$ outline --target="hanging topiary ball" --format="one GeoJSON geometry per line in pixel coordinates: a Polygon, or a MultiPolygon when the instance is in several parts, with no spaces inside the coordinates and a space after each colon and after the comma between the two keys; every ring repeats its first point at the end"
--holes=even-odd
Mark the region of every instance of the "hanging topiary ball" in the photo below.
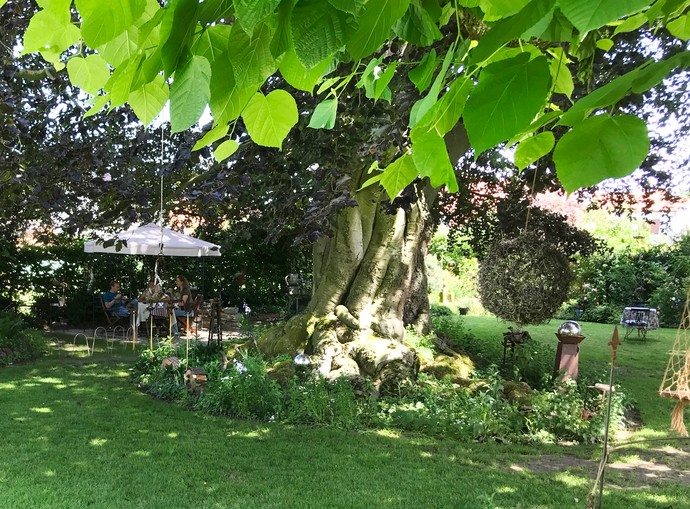
{"type": "Polygon", "coordinates": [[[489,311],[504,320],[514,322],[520,326],[541,323],[551,318],[567,298],[569,287],[573,277],[568,258],[551,244],[545,241],[534,233],[528,232],[516,238],[504,239],[494,243],[480,264],[478,276],[479,295],[483,306],[489,311]]]}

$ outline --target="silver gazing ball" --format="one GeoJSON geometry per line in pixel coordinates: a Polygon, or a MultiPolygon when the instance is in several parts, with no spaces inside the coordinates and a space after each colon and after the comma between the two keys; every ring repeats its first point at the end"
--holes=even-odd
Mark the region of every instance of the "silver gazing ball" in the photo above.
{"type": "Polygon", "coordinates": [[[305,369],[311,365],[311,360],[309,356],[303,353],[299,353],[294,357],[293,362],[295,368],[305,369]]]}
{"type": "Polygon", "coordinates": [[[557,334],[567,336],[581,336],[581,326],[575,321],[569,320],[564,322],[560,325],[558,329],[557,334]]]}

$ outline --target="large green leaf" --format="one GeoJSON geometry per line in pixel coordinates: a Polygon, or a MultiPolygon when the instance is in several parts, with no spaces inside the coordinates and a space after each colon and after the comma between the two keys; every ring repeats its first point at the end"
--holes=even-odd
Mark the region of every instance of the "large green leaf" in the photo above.
{"type": "Polygon", "coordinates": [[[45,8],[34,15],[31,19],[23,39],[23,54],[38,52],[48,61],[60,66],[59,59],[62,52],[80,40],[81,36],[79,29],[71,23],[69,6],[71,0],[56,0],[42,4],[45,8]]]}
{"type": "Polygon", "coordinates": [[[541,21],[544,17],[549,15],[553,10],[557,0],[535,0],[513,16],[500,20],[480,39],[478,44],[470,54],[470,65],[478,64],[488,59],[505,44],[515,39],[541,21]]]}
{"type": "Polygon", "coordinates": [[[323,75],[329,68],[331,64],[331,58],[327,58],[310,70],[306,69],[299,60],[296,55],[293,48],[289,48],[284,54],[280,63],[279,67],[281,74],[289,84],[297,89],[312,93],[315,86],[321,79],[323,75]]]}
{"type": "Polygon", "coordinates": [[[382,173],[367,180],[362,187],[365,187],[378,181],[386,191],[391,200],[395,199],[402,190],[417,177],[418,173],[410,153],[406,153],[385,168],[382,173]]]}
{"type": "Polygon", "coordinates": [[[221,19],[228,20],[230,19],[234,12],[233,0],[205,0],[200,6],[198,13],[198,18],[199,22],[205,25],[216,23],[221,19]]]}
{"type": "Polygon", "coordinates": [[[313,113],[308,127],[318,129],[324,128],[325,129],[331,129],[334,127],[337,115],[338,99],[336,98],[331,98],[323,101],[316,106],[313,113]]]}
{"type": "Polygon", "coordinates": [[[105,60],[99,55],[92,54],[85,58],[79,57],[74,57],[69,60],[67,64],[67,70],[71,82],[91,95],[97,95],[99,90],[103,87],[110,77],[110,70],[105,60]]]}
{"type": "Polygon", "coordinates": [[[270,50],[270,45],[273,34],[273,30],[267,25],[263,24],[258,27],[251,38],[242,30],[233,29],[230,35],[228,47],[228,57],[233,67],[235,79],[238,87],[242,88],[261,83],[276,70],[276,63],[270,50]]]}
{"type": "Polygon", "coordinates": [[[170,76],[176,69],[180,59],[187,51],[197,25],[197,12],[199,8],[198,0],[175,0],[166,5],[166,10],[170,10],[162,21],[163,27],[160,29],[165,32],[162,36],[164,41],[160,50],[162,63],[166,76],[170,76]]]}
{"type": "Polygon", "coordinates": [[[210,105],[211,111],[216,123],[221,124],[230,122],[238,118],[246,105],[256,92],[259,84],[255,84],[242,88],[238,87],[234,77],[234,70],[227,59],[224,55],[215,60],[212,66],[212,72],[210,88],[211,92],[210,105]]]}
{"type": "Polygon", "coordinates": [[[250,35],[253,33],[256,26],[272,13],[282,0],[234,0],[234,3],[236,15],[240,22],[242,28],[250,35]]]}
{"type": "Polygon", "coordinates": [[[412,0],[409,8],[400,20],[395,23],[394,30],[398,37],[415,45],[423,47],[431,45],[435,41],[441,39],[442,35],[430,14],[423,6],[421,0],[412,0]]]}
{"type": "Polygon", "coordinates": [[[445,185],[450,192],[458,192],[458,186],[454,171],[453,165],[450,161],[445,143],[442,137],[435,132],[412,133],[412,154],[415,165],[420,176],[429,176],[432,186],[437,187],[445,185]]]}
{"type": "Polygon", "coordinates": [[[259,92],[254,95],[247,105],[242,113],[243,120],[252,139],[259,145],[281,148],[283,141],[293,126],[297,123],[298,117],[297,107],[294,99],[288,92],[279,89],[273,91],[266,96],[259,92]]]}
{"type": "Polygon", "coordinates": [[[515,165],[521,170],[550,152],[554,146],[555,140],[553,132],[547,131],[525,139],[519,144],[515,152],[515,165]]]}
{"type": "Polygon", "coordinates": [[[559,6],[561,10],[577,29],[582,33],[598,28],[608,23],[631,14],[650,5],[650,0],[558,0],[559,6]]]}
{"type": "Polygon", "coordinates": [[[113,1],[91,0],[77,0],[76,4],[82,17],[81,32],[83,39],[90,47],[95,48],[112,40],[130,27],[140,16],[144,11],[146,4],[146,0],[127,0],[113,1]]]}
{"type": "Polygon", "coordinates": [[[132,108],[139,119],[146,125],[150,124],[160,112],[168,99],[168,87],[163,77],[158,75],[153,81],[130,93],[129,98],[129,103],[132,108]]]}
{"type": "Polygon", "coordinates": [[[176,72],[170,92],[170,106],[171,128],[173,133],[183,131],[194,125],[199,119],[210,99],[211,66],[206,58],[194,55],[190,58],[183,68],[176,72]]]}
{"type": "Polygon", "coordinates": [[[463,78],[457,78],[450,86],[447,91],[441,98],[413,128],[413,132],[431,131],[435,131],[438,135],[443,136],[451,130],[458,122],[463,112],[470,92],[474,85],[473,80],[468,77],[463,78]]]}
{"type": "Polygon", "coordinates": [[[290,30],[295,52],[300,61],[306,69],[311,69],[327,58],[332,56],[344,46],[347,29],[347,14],[335,8],[326,0],[312,0],[305,2],[299,2],[290,16],[290,30]]]}
{"type": "Polygon", "coordinates": [[[410,0],[381,0],[368,2],[363,12],[359,17],[359,24],[356,30],[348,39],[347,48],[354,59],[360,59],[369,55],[378,49],[389,36],[393,24],[402,17],[410,4],[410,0]]]}
{"type": "Polygon", "coordinates": [[[567,192],[573,192],[579,188],[594,185],[608,178],[619,178],[627,175],[639,167],[647,155],[650,144],[646,125],[640,118],[630,115],[626,115],[611,117],[602,115],[586,119],[563,136],[556,146],[553,157],[559,179],[567,192]]]}
{"type": "Polygon", "coordinates": [[[478,84],[467,101],[464,116],[465,126],[471,143],[475,150],[475,156],[518,133],[522,129],[528,126],[545,104],[549,92],[551,79],[548,62],[544,56],[530,60],[530,55],[525,53],[516,57],[490,64],[481,73],[478,84]]]}

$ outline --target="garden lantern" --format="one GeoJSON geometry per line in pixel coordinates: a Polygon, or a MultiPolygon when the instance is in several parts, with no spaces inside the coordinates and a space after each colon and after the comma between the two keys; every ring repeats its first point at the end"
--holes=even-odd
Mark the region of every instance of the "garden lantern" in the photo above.
{"type": "Polygon", "coordinates": [[[558,341],[553,376],[556,377],[562,372],[564,373],[563,378],[566,379],[570,378],[577,380],[579,357],[579,345],[585,338],[581,333],[581,327],[577,322],[568,320],[564,322],[560,325],[556,334],[558,341]]]}

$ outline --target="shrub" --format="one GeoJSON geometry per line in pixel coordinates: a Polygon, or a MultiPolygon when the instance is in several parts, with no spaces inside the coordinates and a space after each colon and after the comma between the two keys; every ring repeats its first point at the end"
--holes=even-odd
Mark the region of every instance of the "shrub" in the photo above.
{"type": "Polygon", "coordinates": [[[26,323],[16,314],[11,312],[0,312],[0,365],[7,365],[19,362],[25,362],[34,360],[48,352],[48,344],[42,332],[37,330],[28,328],[26,323]]]}
{"type": "Polygon", "coordinates": [[[367,406],[364,401],[360,404],[356,397],[351,383],[345,379],[339,379],[332,383],[319,377],[303,380],[294,377],[288,382],[285,392],[284,407],[281,417],[283,421],[291,423],[330,425],[347,429],[351,429],[361,426],[360,416],[361,410],[367,406]]]}
{"type": "Polygon", "coordinates": [[[431,304],[430,308],[430,312],[432,316],[451,316],[454,314],[451,308],[442,304],[431,304]]]}

